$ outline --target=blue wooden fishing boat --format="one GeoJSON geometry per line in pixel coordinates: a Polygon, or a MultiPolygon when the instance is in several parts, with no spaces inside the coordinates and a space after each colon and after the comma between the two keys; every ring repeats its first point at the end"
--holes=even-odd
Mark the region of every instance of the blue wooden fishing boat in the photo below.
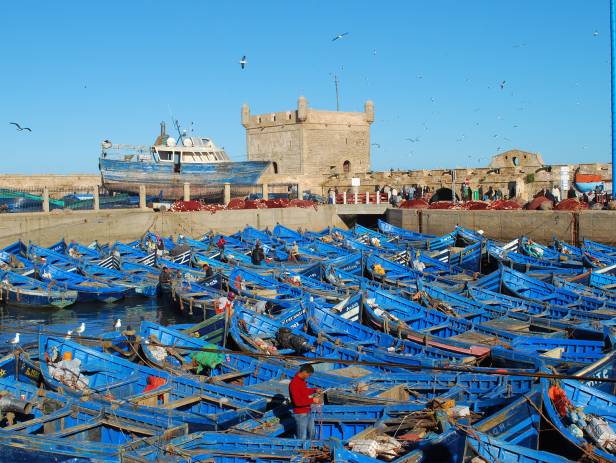
{"type": "Polygon", "coordinates": [[[542,303],[565,306],[579,310],[590,311],[594,311],[605,308],[605,301],[597,298],[579,294],[564,288],[559,288],[551,284],[544,281],[540,281],[525,274],[506,267],[501,267],[501,282],[504,289],[513,295],[522,298],[542,303]]]}
{"type": "Polygon", "coordinates": [[[4,272],[0,271],[1,290],[0,299],[1,303],[4,304],[22,307],[43,308],[57,308],[61,309],[69,306],[75,303],[78,299],[78,295],[77,291],[71,290],[67,290],[57,284],[51,283],[44,283],[38,280],[13,272],[4,272]]]}
{"type": "Polygon", "coordinates": [[[9,271],[29,276],[34,273],[34,264],[26,258],[24,254],[21,253],[21,242],[19,242],[15,245],[11,245],[0,252],[0,270],[9,271]]]}
{"type": "Polygon", "coordinates": [[[616,249],[615,247],[596,242],[588,239],[583,239],[583,246],[588,249],[594,250],[606,255],[616,257],[616,249]]]}
{"type": "Polygon", "coordinates": [[[578,247],[561,240],[554,239],[552,246],[555,250],[562,254],[568,255],[573,257],[574,259],[581,260],[583,255],[583,251],[578,247]]]}
{"type": "Polygon", "coordinates": [[[438,237],[435,235],[425,234],[402,228],[393,225],[378,218],[377,223],[378,229],[384,234],[392,236],[397,236],[404,239],[408,241],[423,241],[433,239],[438,237]]]}
{"type": "Polygon", "coordinates": [[[521,254],[517,251],[496,245],[494,242],[488,241],[486,245],[486,250],[489,256],[504,266],[509,267],[522,272],[545,272],[554,274],[571,275],[576,275],[584,271],[582,266],[567,267],[557,263],[521,254]]]}
{"type": "Polygon", "coordinates": [[[595,271],[596,272],[591,272],[588,278],[588,286],[600,289],[605,298],[612,300],[616,300],[616,276],[595,271]]]}
{"type": "Polygon", "coordinates": [[[611,267],[616,265],[616,256],[610,255],[597,250],[593,248],[582,247],[583,254],[582,258],[585,266],[590,268],[597,269],[602,269],[606,267],[611,267]]]}
{"type": "MultiPolygon", "coordinates": [[[[289,368],[282,362],[272,359],[265,360],[241,354],[229,352],[221,348],[219,362],[203,369],[199,374],[207,377],[208,382],[224,384],[250,391],[265,391],[281,389],[273,383],[280,381],[287,380],[295,374],[295,370],[289,368]]],[[[197,338],[155,323],[145,321],[141,323],[140,334],[142,338],[141,346],[145,356],[151,365],[161,368],[171,369],[180,374],[189,373],[194,374],[196,370],[191,364],[193,356],[203,350],[215,350],[220,349],[201,338],[197,338]],[[160,354],[161,350],[157,345],[164,349],[164,358],[154,356],[152,348],[160,354]]],[[[309,380],[309,384],[313,387],[326,388],[346,385],[344,379],[321,373],[316,373],[309,380]]],[[[287,383],[283,382],[282,389],[288,387],[287,383]]]]}
{"type": "Polygon", "coordinates": [[[162,127],[161,134],[151,146],[114,145],[107,140],[103,142],[99,165],[103,184],[109,191],[138,194],[140,185],[146,185],[148,194],[158,194],[162,192],[163,197],[171,199],[181,197],[184,183],[195,185],[217,185],[221,186],[225,183],[238,184],[254,184],[269,166],[269,162],[257,161],[231,162],[224,150],[219,148],[208,138],[189,136],[184,132],[178,132],[180,136],[177,140],[166,134],[162,127]]]}
{"type": "Polygon", "coordinates": [[[94,261],[99,260],[105,257],[103,250],[97,242],[92,243],[90,246],[85,246],[75,241],[72,241],[68,243],[63,239],[58,242],[46,248],[56,253],[66,255],[73,258],[82,258],[88,261],[94,261]]]}
{"type": "MultiPolygon", "coordinates": [[[[602,311],[608,314],[611,312],[616,316],[616,294],[593,286],[579,283],[579,280],[571,281],[556,276],[551,280],[555,287],[572,291],[580,296],[589,298],[592,300],[596,301],[596,305],[601,302],[603,303],[602,311]]],[[[608,276],[602,276],[606,279],[612,279],[616,280],[616,278],[608,276]]],[[[595,276],[594,280],[596,283],[597,279],[595,276]]],[[[589,280],[593,277],[589,276],[589,280]]]]}
{"type": "Polygon", "coordinates": [[[299,232],[283,225],[278,222],[272,230],[272,236],[276,238],[280,239],[284,241],[292,240],[299,241],[305,239],[303,235],[299,232]]]}
{"type": "Polygon", "coordinates": [[[486,305],[495,306],[508,310],[508,315],[515,318],[530,319],[539,326],[550,326],[566,330],[573,339],[581,339],[602,340],[604,336],[601,330],[596,327],[597,322],[610,319],[612,315],[570,309],[566,307],[548,304],[543,304],[491,291],[482,287],[471,285],[468,290],[469,297],[486,305]]]}
{"type": "MultiPolygon", "coordinates": [[[[377,422],[387,418],[396,418],[424,408],[425,404],[403,404],[387,405],[380,404],[376,405],[325,405],[320,408],[316,417],[314,434],[316,438],[325,440],[333,438],[341,440],[349,439],[372,426],[377,422]]],[[[248,420],[233,427],[230,432],[239,433],[248,433],[273,437],[294,437],[295,425],[293,416],[289,408],[270,410],[260,419],[248,420]]]]}
{"type": "Polygon", "coordinates": [[[489,436],[481,432],[473,431],[467,438],[467,453],[468,457],[479,456],[484,461],[488,463],[566,463],[572,461],[561,456],[552,453],[530,449],[526,447],[509,443],[489,436]]]}
{"type": "Polygon", "coordinates": [[[146,407],[152,413],[167,414],[188,424],[191,430],[206,429],[223,429],[240,421],[252,413],[263,413],[268,405],[269,399],[238,391],[224,386],[207,384],[186,377],[173,375],[165,371],[135,364],[116,356],[92,349],[66,339],[57,339],[42,334],[39,339],[39,354],[41,359],[40,368],[46,384],[52,389],[77,397],[91,398],[106,403],[127,406],[133,405],[146,407]],[[62,363],[65,354],[79,361],[78,370],[73,369],[68,377],[62,363]]]}
{"type": "Polygon", "coordinates": [[[476,231],[457,225],[454,230],[458,242],[465,246],[466,246],[487,240],[482,230],[476,231]]]}
{"type": "Polygon", "coordinates": [[[454,363],[474,363],[476,358],[462,355],[423,345],[409,340],[401,339],[353,321],[354,315],[361,313],[362,295],[358,293],[344,301],[338,306],[328,309],[313,303],[307,305],[307,321],[313,333],[326,336],[334,341],[338,340],[344,343],[360,343],[366,348],[375,349],[371,352],[378,357],[379,350],[417,357],[422,357],[454,363]]]}
{"type": "Polygon", "coordinates": [[[483,242],[479,241],[475,243],[467,246],[463,249],[456,252],[449,251],[446,256],[448,264],[452,267],[456,266],[474,272],[481,272],[481,263],[483,255],[483,251],[484,247],[483,242]]]}
{"type": "Polygon", "coordinates": [[[97,280],[85,277],[73,272],[68,272],[51,265],[45,264],[39,270],[39,275],[42,281],[54,285],[70,290],[76,291],[78,295],[77,302],[90,302],[92,301],[110,303],[115,302],[125,297],[129,288],[118,286],[113,286],[97,280]]]}
{"type": "Polygon", "coordinates": [[[174,439],[163,447],[152,445],[134,452],[123,454],[123,462],[130,463],[162,462],[169,463],[187,463],[186,456],[190,458],[189,462],[218,463],[280,463],[284,461],[312,463],[316,461],[309,456],[320,457],[320,461],[334,461],[330,454],[333,450],[325,442],[318,440],[276,439],[264,436],[201,432],[174,439]]]}
{"type": "Polygon", "coordinates": [[[51,462],[75,462],[80,461],[117,462],[123,452],[132,449],[137,442],[141,445],[149,445],[187,434],[187,427],[172,419],[162,419],[158,416],[142,414],[126,408],[106,408],[95,402],[81,403],[50,391],[43,392],[37,386],[17,380],[12,374],[16,370],[15,357],[11,356],[0,360],[0,370],[5,373],[0,379],[0,389],[4,392],[0,408],[0,454],[3,461],[51,462]]]}
{"type": "MultiPolygon", "coordinates": [[[[563,416],[557,411],[558,405],[554,403],[550,395],[550,387],[558,387],[546,379],[541,379],[541,386],[544,408],[546,415],[546,419],[554,430],[550,435],[550,439],[555,440],[554,444],[574,460],[586,456],[604,461],[616,461],[616,455],[610,453],[591,440],[575,435],[575,426],[579,429],[579,422],[570,423],[572,416],[568,414],[563,416]]],[[[598,401],[603,402],[600,415],[612,429],[616,429],[616,414],[610,414],[609,410],[616,411],[616,398],[600,392],[593,393],[592,388],[581,388],[573,382],[565,383],[566,398],[571,401],[574,407],[579,407],[583,410],[585,406],[598,401]]],[[[591,405],[589,413],[592,413],[593,409],[591,405]]]]}
{"type": "MultiPolygon", "coordinates": [[[[330,341],[318,339],[295,329],[290,329],[291,333],[306,341],[296,347],[281,345],[277,348],[276,334],[285,326],[275,320],[248,310],[237,304],[234,308],[234,313],[230,328],[230,334],[234,342],[243,350],[247,352],[266,353],[277,355],[285,355],[304,356],[307,362],[312,358],[329,358],[332,362],[322,362],[318,364],[318,371],[329,372],[336,369],[345,368],[348,364],[343,361],[361,361],[374,363],[375,367],[365,367],[369,371],[379,371],[388,372],[402,370],[398,367],[389,367],[383,364],[384,359],[375,357],[370,353],[364,352],[361,347],[350,345],[338,345],[330,341]],[[340,359],[344,362],[335,362],[340,359]]],[[[409,359],[405,364],[418,366],[422,364],[420,359],[415,360],[409,359]]]]}
{"type": "MultiPolygon", "coordinates": [[[[156,287],[158,283],[152,275],[139,274],[135,272],[129,273],[122,272],[110,267],[104,267],[90,263],[74,254],[75,257],[31,244],[28,249],[28,253],[35,259],[39,259],[44,258],[46,263],[70,273],[81,275],[89,279],[97,281],[107,285],[126,288],[126,297],[134,296],[149,297],[154,297],[156,294],[156,287]]],[[[66,244],[63,240],[61,243],[54,246],[57,249],[66,244]]]]}
{"type": "Polygon", "coordinates": [[[567,267],[576,268],[583,267],[583,263],[581,258],[577,258],[568,253],[563,253],[549,247],[536,242],[526,237],[521,237],[519,240],[518,248],[520,252],[528,256],[551,262],[560,267],[567,267]]]}

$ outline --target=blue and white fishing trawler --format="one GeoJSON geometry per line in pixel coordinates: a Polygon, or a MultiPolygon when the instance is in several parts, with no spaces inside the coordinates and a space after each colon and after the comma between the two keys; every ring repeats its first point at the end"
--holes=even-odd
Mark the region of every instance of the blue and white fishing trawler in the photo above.
{"type": "Polygon", "coordinates": [[[101,155],[99,162],[103,185],[110,191],[117,192],[138,193],[140,185],[145,185],[148,194],[157,195],[161,192],[164,198],[173,199],[181,197],[184,183],[190,183],[192,187],[202,188],[229,183],[233,185],[255,185],[270,163],[265,161],[252,161],[232,162],[227,154],[210,139],[189,135],[186,130],[181,130],[176,122],[179,135],[177,139],[168,135],[163,121],[160,134],[152,146],[139,146],[115,144],[108,140],[103,141],[101,155]]]}

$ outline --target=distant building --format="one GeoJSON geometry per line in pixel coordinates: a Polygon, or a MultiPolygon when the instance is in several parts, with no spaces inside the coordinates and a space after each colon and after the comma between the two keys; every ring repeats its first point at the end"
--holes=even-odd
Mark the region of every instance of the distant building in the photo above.
{"type": "Polygon", "coordinates": [[[489,166],[491,168],[501,168],[530,167],[544,167],[544,162],[542,158],[539,154],[513,149],[493,156],[489,166]]]}
{"type": "Polygon", "coordinates": [[[309,108],[307,100],[300,96],[296,110],[255,115],[251,115],[248,104],[243,104],[241,116],[242,125],[246,128],[247,159],[253,161],[271,161],[271,174],[285,178],[301,176],[306,183],[318,185],[329,176],[335,175],[350,176],[370,171],[370,126],[374,119],[374,107],[371,101],[366,101],[364,112],[344,112],[317,110],[309,108]]]}

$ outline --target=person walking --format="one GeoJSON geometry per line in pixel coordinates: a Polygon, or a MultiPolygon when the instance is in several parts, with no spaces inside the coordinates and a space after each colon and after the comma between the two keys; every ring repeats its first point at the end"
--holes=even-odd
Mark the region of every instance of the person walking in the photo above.
{"type": "Polygon", "coordinates": [[[293,414],[296,425],[296,438],[303,440],[312,439],[314,432],[314,420],[311,411],[311,405],[322,403],[319,389],[308,387],[306,381],[314,372],[312,365],[304,363],[289,384],[289,395],[291,399],[293,407],[293,414]]]}

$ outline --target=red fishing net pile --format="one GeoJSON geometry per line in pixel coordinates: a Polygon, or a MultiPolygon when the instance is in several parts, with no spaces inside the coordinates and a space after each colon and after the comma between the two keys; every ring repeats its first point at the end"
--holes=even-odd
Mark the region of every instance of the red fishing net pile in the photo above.
{"type": "Polygon", "coordinates": [[[544,203],[548,203],[552,204],[552,201],[547,198],[543,196],[539,196],[535,198],[528,204],[527,209],[530,210],[536,210],[540,209],[542,204],[544,203]]]}
{"type": "Polygon", "coordinates": [[[429,209],[452,209],[456,206],[453,202],[449,201],[437,201],[429,205],[429,209]]]}
{"type": "Polygon", "coordinates": [[[555,210],[564,211],[576,211],[588,209],[589,207],[587,203],[578,201],[577,199],[570,198],[562,201],[556,205],[555,210]]]}
{"type": "Polygon", "coordinates": [[[517,210],[521,209],[520,204],[513,200],[496,200],[489,205],[489,209],[494,210],[517,210]]]}
{"type": "Polygon", "coordinates": [[[401,203],[399,207],[401,208],[410,209],[424,209],[429,208],[429,206],[428,202],[422,199],[413,199],[411,200],[406,200],[401,203]]]}
{"type": "Polygon", "coordinates": [[[484,210],[489,208],[490,204],[486,202],[482,201],[469,201],[465,203],[464,204],[464,209],[471,210],[484,210]]]}
{"type": "Polygon", "coordinates": [[[231,200],[227,206],[219,204],[204,204],[197,200],[185,201],[177,201],[172,204],[170,211],[177,212],[208,211],[212,213],[222,210],[241,210],[251,209],[282,208],[293,207],[308,208],[313,207],[317,210],[317,202],[295,199],[290,201],[286,199],[256,200],[247,200],[236,198],[231,200]]]}

